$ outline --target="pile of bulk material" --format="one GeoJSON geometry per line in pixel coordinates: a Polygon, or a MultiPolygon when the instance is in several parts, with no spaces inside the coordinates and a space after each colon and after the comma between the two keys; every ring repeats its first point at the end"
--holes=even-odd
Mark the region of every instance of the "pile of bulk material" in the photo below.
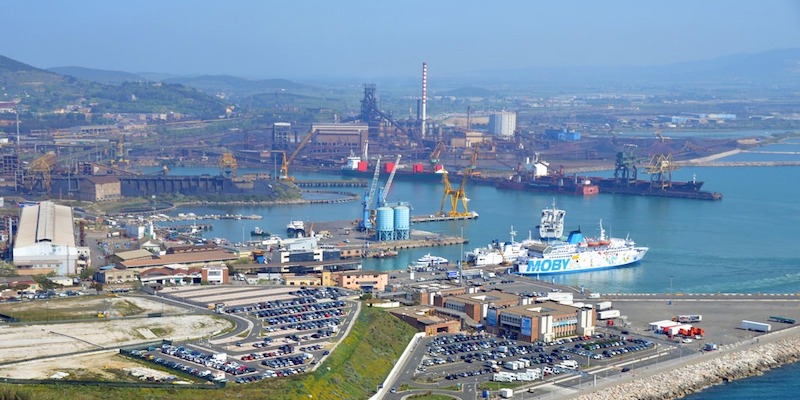
{"type": "Polygon", "coordinates": [[[800,341],[797,336],[782,339],[741,350],[722,353],[716,353],[717,357],[708,360],[681,366],[674,369],[602,389],[575,397],[581,400],[614,399],[661,400],[681,398],[707,387],[734,380],[762,374],[764,372],[784,364],[796,362],[800,357],[800,341]]]}

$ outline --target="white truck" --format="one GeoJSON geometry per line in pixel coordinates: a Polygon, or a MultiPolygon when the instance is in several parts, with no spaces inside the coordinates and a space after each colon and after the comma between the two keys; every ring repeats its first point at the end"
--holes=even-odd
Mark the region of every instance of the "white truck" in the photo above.
{"type": "Polygon", "coordinates": [[[606,310],[602,311],[598,311],[597,314],[597,319],[600,320],[604,320],[616,318],[619,318],[621,314],[619,310],[606,310]]]}
{"type": "Polygon", "coordinates": [[[513,389],[507,388],[501,388],[499,392],[500,397],[508,399],[508,398],[512,398],[514,394],[513,389]]]}
{"type": "Polygon", "coordinates": [[[598,311],[607,310],[612,308],[612,302],[610,301],[603,301],[597,303],[596,308],[598,311]]]}
{"type": "Polygon", "coordinates": [[[757,322],[745,320],[741,320],[741,329],[760,332],[771,332],[771,324],[757,322]]]}

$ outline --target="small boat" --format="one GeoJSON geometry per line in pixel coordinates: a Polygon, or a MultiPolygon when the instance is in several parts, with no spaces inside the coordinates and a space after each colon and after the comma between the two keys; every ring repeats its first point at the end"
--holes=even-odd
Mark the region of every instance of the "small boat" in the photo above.
{"type": "Polygon", "coordinates": [[[251,236],[271,236],[271,233],[268,232],[263,230],[259,227],[255,227],[253,231],[251,231],[251,236]]]}
{"type": "Polygon", "coordinates": [[[417,261],[418,264],[429,265],[433,265],[446,264],[449,262],[446,258],[438,256],[434,256],[429,253],[424,256],[419,258],[417,261]]]}

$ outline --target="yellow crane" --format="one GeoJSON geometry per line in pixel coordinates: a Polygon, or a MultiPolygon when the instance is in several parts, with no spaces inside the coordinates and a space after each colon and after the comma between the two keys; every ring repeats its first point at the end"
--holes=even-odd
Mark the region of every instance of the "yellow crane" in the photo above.
{"type": "Polygon", "coordinates": [[[469,212],[468,205],[469,198],[467,198],[465,190],[466,188],[467,179],[472,175],[472,171],[476,168],[476,162],[478,154],[478,149],[474,146],[470,164],[464,170],[461,183],[457,189],[453,189],[449,180],[447,172],[443,173],[444,193],[439,214],[454,217],[467,217],[473,214],[469,212]],[[449,199],[450,211],[446,213],[444,212],[445,204],[449,199]],[[463,207],[463,211],[459,211],[458,206],[460,202],[463,207]]]}
{"type": "Polygon", "coordinates": [[[317,131],[310,131],[300,143],[291,155],[287,159],[285,151],[283,154],[283,158],[280,172],[279,177],[280,180],[288,180],[294,182],[294,177],[290,176],[288,169],[289,165],[296,157],[299,153],[310,141],[317,131]]]}

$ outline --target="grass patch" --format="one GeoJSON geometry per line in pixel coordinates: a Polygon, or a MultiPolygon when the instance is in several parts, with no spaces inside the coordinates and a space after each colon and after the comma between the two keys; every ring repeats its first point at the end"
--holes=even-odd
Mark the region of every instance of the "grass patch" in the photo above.
{"type": "Polygon", "coordinates": [[[172,328],[166,327],[154,327],[149,330],[155,335],[159,337],[164,338],[168,337],[172,334],[173,330],[172,328]]]}
{"type": "MultiPolygon", "coordinates": [[[[27,386],[32,392],[31,398],[46,400],[79,399],[83,400],[116,399],[122,400],[135,399],[157,399],[186,400],[202,398],[294,400],[303,398],[326,399],[367,399],[374,393],[378,384],[382,382],[396,362],[415,332],[412,327],[395,318],[385,311],[377,308],[363,307],[350,333],[330,355],[317,371],[294,377],[271,379],[252,384],[240,385],[232,383],[225,389],[211,390],[164,388],[155,389],[143,388],[104,388],[89,386],[59,385],[35,385],[27,386]]],[[[145,364],[153,369],[154,365],[145,364]]]]}
{"type": "Polygon", "coordinates": [[[485,390],[496,391],[503,388],[509,388],[514,389],[526,383],[524,382],[482,382],[477,385],[477,390],[485,390]]]}
{"type": "Polygon", "coordinates": [[[117,301],[112,305],[112,309],[121,316],[130,316],[143,314],[142,313],[146,310],[127,300],[122,301],[117,301]]]}
{"type": "Polygon", "coordinates": [[[87,302],[83,295],[74,297],[56,298],[48,300],[25,301],[21,302],[3,304],[0,308],[0,313],[16,318],[21,322],[39,322],[73,320],[92,319],[97,319],[97,312],[103,310],[105,305],[95,302],[87,302]]]}

